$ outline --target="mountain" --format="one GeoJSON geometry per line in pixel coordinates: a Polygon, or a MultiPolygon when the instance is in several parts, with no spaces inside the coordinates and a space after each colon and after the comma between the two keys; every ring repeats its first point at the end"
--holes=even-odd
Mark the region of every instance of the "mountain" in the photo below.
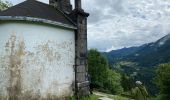
{"type": "Polygon", "coordinates": [[[154,95],[156,94],[158,90],[155,85],[153,81],[154,75],[155,77],[155,72],[156,66],[160,64],[169,62],[170,60],[170,34],[169,34],[154,42],[146,44],[136,47],[124,48],[107,52],[101,53],[108,59],[109,63],[114,70],[117,70],[128,75],[129,76],[133,76],[134,80],[139,80],[145,83],[151,94],[154,95]]]}
{"type": "Polygon", "coordinates": [[[122,59],[124,57],[134,53],[141,48],[139,47],[132,47],[128,48],[121,48],[123,49],[114,50],[110,52],[106,52],[102,53],[105,57],[106,55],[106,59],[107,57],[110,63],[113,63],[117,60],[115,59],[119,60],[117,59],[122,59]]]}
{"type": "Polygon", "coordinates": [[[108,58],[110,64],[113,64],[119,61],[126,61],[137,62],[140,66],[151,67],[162,63],[166,63],[166,62],[170,61],[170,34],[167,35],[155,42],[150,43],[142,45],[142,46],[135,47],[125,48],[120,49],[111,51],[106,53],[101,53],[108,58]]]}

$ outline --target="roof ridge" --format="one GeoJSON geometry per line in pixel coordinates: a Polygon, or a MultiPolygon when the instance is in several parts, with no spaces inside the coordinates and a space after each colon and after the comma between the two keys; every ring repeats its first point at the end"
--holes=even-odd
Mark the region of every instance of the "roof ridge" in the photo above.
{"type": "Polygon", "coordinates": [[[76,26],[77,25],[73,22],[75,21],[71,21],[73,20],[69,17],[62,11],[57,8],[56,9],[63,14],[65,18],[67,18],[70,22],[76,26]]]}
{"type": "Polygon", "coordinates": [[[0,11],[0,16],[5,16],[18,17],[16,16],[28,17],[44,19],[53,21],[58,22],[76,27],[76,25],[70,17],[60,10],[51,5],[35,0],[27,0],[25,1],[24,1],[5,10],[1,12],[0,11]]]}

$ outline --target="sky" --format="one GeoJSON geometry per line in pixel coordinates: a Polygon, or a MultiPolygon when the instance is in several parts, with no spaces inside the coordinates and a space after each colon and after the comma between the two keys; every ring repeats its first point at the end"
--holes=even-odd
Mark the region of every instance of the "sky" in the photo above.
{"type": "MultiPolygon", "coordinates": [[[[170,0],[82,0],[83,8],[86,12],[90,13],[90,17],[88,19],[88,47],[91,48],[95,48],[99,50],[100,51],[107,51],[114,50],[126,47],[137,46],[139,46],[143,44],[153,42],[166,35],[170,33],[170,0]]],[[[23,0],[7,0],[13,3],[14,5],[20,2],[25,1],[23,0]]],[[[38,0],[43,2],[48,3],[48,0],[38,0]]],[[[72,4],[74,3],[74,0],[71,0],[72,4]]]]}

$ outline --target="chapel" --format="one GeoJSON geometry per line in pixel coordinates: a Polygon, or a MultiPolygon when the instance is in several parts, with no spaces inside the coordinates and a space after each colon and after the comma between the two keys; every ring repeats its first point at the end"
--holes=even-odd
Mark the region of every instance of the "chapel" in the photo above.
{"type": "Polygon", "coordinates": [[[66,97],[74,96],[74,95],[79,97],[89,94],[89,83],[87,70],[87,17],[90,15],[82,9],[82,4],[81,0],[75,0],[75,7],[71,6],[70,0],[49,0],[49,4],[46,4],[39,1],[33,0],[27,0],[22,2],[3,11],[0,11],[0,76],[0,100],[44,100],[48,99],[53,100],[62,99],[66,97]]]}

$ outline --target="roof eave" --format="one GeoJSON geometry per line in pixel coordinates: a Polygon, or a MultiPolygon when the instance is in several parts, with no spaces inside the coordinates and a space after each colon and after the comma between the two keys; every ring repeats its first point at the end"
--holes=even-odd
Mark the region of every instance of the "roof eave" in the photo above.
{"type": "Polygon", "coordinates": [[[50,20],[39,18],[30,17],[20,16],[0,16],[0,20],[8,21],[12,20],[10,21],[26,21],[35,22],[39,22],[52,25],[63,27],[71,29],[75,29],[73,30],[77,29],[77,27],[72,25],[66,24],[63,23],[50,20]]]}

